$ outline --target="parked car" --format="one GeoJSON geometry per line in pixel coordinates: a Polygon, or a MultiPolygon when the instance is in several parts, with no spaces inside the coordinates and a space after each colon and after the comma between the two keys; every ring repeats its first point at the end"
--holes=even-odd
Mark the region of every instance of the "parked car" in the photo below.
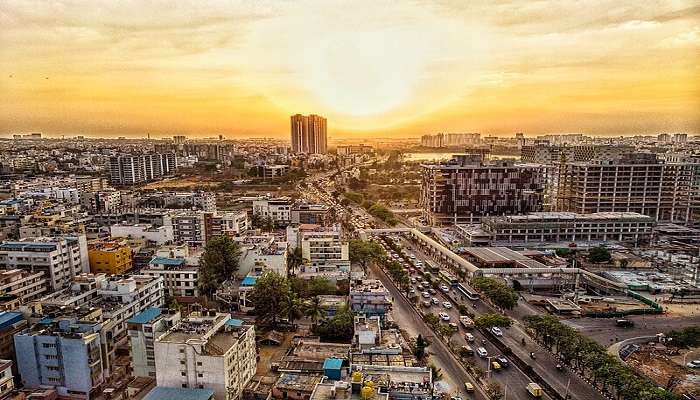
{"type": "Polygon", "coordinates": [[[447,309],[451,309],[452,307],[451,303],[446,301],[442,303],[443,307],[447,309]]]}
{"type": "Polygon", "coordinates": [[[447,314],[443,312],[444,313],[440,313],[439,315],[442,321],[448,321],[450,320],[450,316],[447,314]]]}
{"type": "Polygon", "coordinates": [[[499,337],[503,336],[502,330],[498,327],[493,327],[492,326],[491,331],[494,335],[499,337]]]}
{"type": "Polygon", "coordinates": [[[446,293],[448,293],[450,289],[449,288],[449,287],[443,284],[443,285],[440,286],[440,290],[446,293]]]}
{"type": "Polygon", "coordinates": [[[433,297],[431,300],[433,304],[437,305],[439,304],[439,300],[437,298],[433,297]]]}
{"type": "Polygon", "coordinates": [[[488,355],[488,354],[487,350],[483,347],[478,347],[476,353],[477,351],[478,356],[482,358],[486,358],[488,355]]]}
{"type": "Polygon", "coordinates": [[[428,292],[432,295],[435,295],[436,293],[435,289],[431,288],[429,290],[428,288],[428,292]]]}
{"type": "Polygon", "coordinates": [[[430,294],[427,292],[422,292],[422,297],[426,298],[430,298],[430,294]]]}
{"type": "Polygon", "coordinates": [[[696,359],[696,360],[691,361],[686,364],[687,367],[692,368],[700,368],[700,359],[696,359]]]}

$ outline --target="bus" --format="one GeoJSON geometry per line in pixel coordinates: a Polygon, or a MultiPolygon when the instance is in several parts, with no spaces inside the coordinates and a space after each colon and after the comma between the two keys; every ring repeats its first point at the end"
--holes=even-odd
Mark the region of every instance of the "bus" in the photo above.
{"type": "Polygon", "coordinates": [[[447,283],[448,285],[452,287],[456,287],[460,283],[459,282],[458,278],[448,272],[444,271],[445,270],[440,270],[438,273],[438,277],[443,281],[447,283]]]}
{"type": "Polygon", "coordinates": [[[480,297],[478,293],[472,291],[462,284],[458,282],[457,286],[457,290],[466,297],[470,300],[475,301],[480,299],[480,297]]]}

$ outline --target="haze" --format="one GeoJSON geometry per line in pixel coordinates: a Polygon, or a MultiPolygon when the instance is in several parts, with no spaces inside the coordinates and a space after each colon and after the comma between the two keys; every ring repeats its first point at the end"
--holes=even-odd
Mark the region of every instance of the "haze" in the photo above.
{"type": "Polygon", "coordinates": [[[695,1],[565,1],[388,2],[277,1],[221,2],[121,1],[91,1],[40,2],[4,0],[0,9],[0,135],[37,130],[49,135],[166,136],[171,134],[287,137],[291,113],[315,113],[327,116],[330,137],[414,136],[442,131],[479,132],[490,134],[578,132],[605,135],[700,131],[700,7],[695,1]]]}

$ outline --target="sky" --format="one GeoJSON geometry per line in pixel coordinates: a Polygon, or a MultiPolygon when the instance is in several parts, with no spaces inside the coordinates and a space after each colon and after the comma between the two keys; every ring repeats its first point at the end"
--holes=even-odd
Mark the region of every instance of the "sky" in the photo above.
{"type": "Polygon", "coordinates": [[[596,135],[656,134],[663,132],[700,133],[700,3],[692,0],[650,1],[479,0],[465,1],[332,1],[230,1],[32,1],[2,0],[0,7],[0,135],[37,131],[50,135],[124,136],[168,136],[289,137],[289,115],[315,113],[327,117],[329,137],[410,137],[439,132],[480,132],[484,135],[542,134],[575,132],[596,135]]]}

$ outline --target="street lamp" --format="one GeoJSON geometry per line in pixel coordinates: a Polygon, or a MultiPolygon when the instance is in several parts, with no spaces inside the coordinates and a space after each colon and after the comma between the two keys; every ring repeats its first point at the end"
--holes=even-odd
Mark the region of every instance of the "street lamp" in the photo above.
{"type": "Polygon", "coordinates": [[[490,379],[491,363],[492,356],[488,356],[487,359],[487,378],[490,379]]]}

